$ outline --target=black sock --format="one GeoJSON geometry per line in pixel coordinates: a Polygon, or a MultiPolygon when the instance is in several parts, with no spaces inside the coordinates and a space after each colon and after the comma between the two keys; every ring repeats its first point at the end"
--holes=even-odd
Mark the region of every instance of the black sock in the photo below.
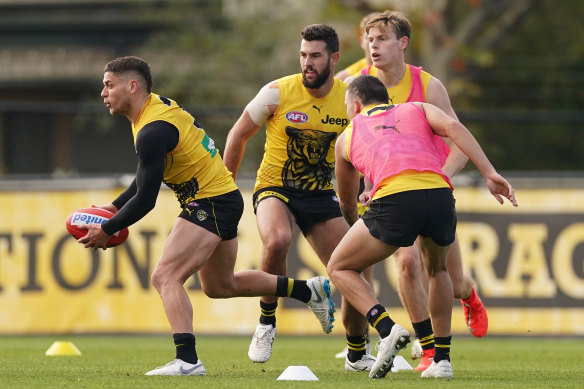
{"type": "Polygon", "coordinates": [[[451,346],[451,336],[446,337],[435,337],[435,350],[434,361],[437,363],[442,360],[446,360],[450,361],[450,355],[449,357],[451,346]]]}
{"type": "Polygon", "coordinates": [[[267,325],[272,325],[274,328],[276,325],[276,317],[275,315],[278,304],[278,302],[270,303],[266,303],[260,300],[260,306],[261,314],[259,320],[260,324],[267,325]]]}
{"type": "Polygon", "coordinates": [[[377,330],[381,338],[387,337],[390,333],[392,328],[395,323],[389,316],[385,309],[381,304],[377,304],[368,311],[367,315],[367,319],[370,324],[377,330]]]}
{"type": "Polygon", "coordinates": [[[434,336],[430,317],[429,318],[421,322],[416,323],[412,323],[416,336],[418,339],[423,350],[430,350],[434,348],[434,336]]]}
{"type": "Polygon", "coordinates": [[[368,334],[357,336],[350,336],[346,333],[346,338],[348,350],[348,354],[347,356],[350,362],[355,362],[363,357],[366,353],[366,346],[368,339],[368,334]]]}
{"type": "Polygon", "coordinates": [[[194,335],[189,333],[173,333],[174,342],[176,347],[176,358],[184,361],[191,364],[196,364],[198,359],[196,351],[195,343],[196,343],[194,335]]]}
{"type": "Polygon", "coordinates": [[[278,276],[276,294],[276,296],[281,297],[291,297],[306,303],[310,300],[311,296],[311,292],[305,280],[294,280],[294,279],[282,276],[278,276]]]}

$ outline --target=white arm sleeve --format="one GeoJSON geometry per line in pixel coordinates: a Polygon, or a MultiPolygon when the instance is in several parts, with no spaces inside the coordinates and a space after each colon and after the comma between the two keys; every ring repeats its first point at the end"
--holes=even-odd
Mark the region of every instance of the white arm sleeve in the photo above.
{"type": "Polygon", "coordinates": [[[279,88],[270,88],[271,82],[260,89],[258,93],[248,104],[245,109],[246,109],[252,120],[256,125],[261,126],[272,114],[269,110],[269,105],[279,105],[279,88]]]}

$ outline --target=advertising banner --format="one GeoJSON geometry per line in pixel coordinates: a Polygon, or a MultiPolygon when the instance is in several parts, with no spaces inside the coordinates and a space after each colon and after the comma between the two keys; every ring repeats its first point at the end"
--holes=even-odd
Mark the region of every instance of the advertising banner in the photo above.
{"type": "MultiPolygon", "coordinates": [[[[150,277],[180,208],[171,191],[162,190],[154,210],[130,228],[130,236],[124,245],[104,251],[85,249],[64,229],[67,215],[78,208],[109,203],[120,193],[120,189],[109,189],[57,191],[0,191],[0,334],[89,333],[166,333],[170,331],[158,294],[151,284],[150,277]]],[[[472,277],[489,314],[489,334],[583,335],[584,329],[584,189],[522,190],[517,192],[519,208],[500,204],[483,188],[459,188],[454,192],[457,200],[458,233],[465,269],[472,277]]],[[[185,283],[193,305],[195,332],[214,334],[252,334],[259,316],[259,298],[243,298],[212,300],[202,293],[198,279],[195,275],[185,283]]],[[[239,229],[239,248],[236,270],[258,268],[262,248],[251,203],[252,191],[242,190],[246,207],[239,229]]],[[[397,269],[392,258],[376,265],[374,287],[381,303],[388,307],[392,318],[407,328],[412,327],[397,294],[397,269]]],[[[290,299],[281,299],[277,314],[279,334],[320,334],[320,326],[310,311],[302,304],[290,299]]],[[[302,279],[327,272],[301,234],[297,234],[288,256],[289,276],[302,279]]],[[[459,301],[453,301],[453,333],[468,334],[459,301]]],[[[340,295],[334,292],[338,310],[334,334],[344,334],[340,316],[340,295]]]]}

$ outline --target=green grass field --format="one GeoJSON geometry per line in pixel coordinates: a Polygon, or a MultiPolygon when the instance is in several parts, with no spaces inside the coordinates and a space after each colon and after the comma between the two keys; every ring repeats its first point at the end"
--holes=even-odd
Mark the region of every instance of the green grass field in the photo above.
{"type": "MultiPolygon", "coordinates": [[[[174,354],[171,336],[26,336],[0,337],[0,388],[190,388],[194,387],[215,388],[308,388],[391,387],[425,388],[431,387],[466,388],[584,388],[584,370],[581,363],[584,352],[584,338],[507,338],[487,337],[478,340],[467,336],[454,337],[451,358],[454,369],[454,380],[424,380],[415,371],[400,371],[380,380],[370,380],[366,373],[344,373],[344,360],[334,359],[334,354],[344,346],[344,338],[336,336],[298,337],[280,336],[275,340],[272,358],[266,364],[254,364],[247,359],[248,337],[197,336],[197,346],[199,357],[205,365],[208,375],[203,377],[146,377],[144,373],[173,359],[174,354]],[[320,381],[276,381],[286,366],[309,366],[320,381]],[[57,340],[72,341],[81,351],[83,356],[45,356],[45,351],[57,340]]],[[[410,363],[409,347],[400,353],[410,363]]]]}

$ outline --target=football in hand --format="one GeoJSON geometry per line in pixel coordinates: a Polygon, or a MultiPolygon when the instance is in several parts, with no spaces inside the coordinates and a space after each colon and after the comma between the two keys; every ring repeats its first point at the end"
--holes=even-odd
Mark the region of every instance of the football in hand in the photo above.
{"type": "MultiPolygon", "coordinates": [[[[92,207],[90,208],[81,208],[71,213],[66,220],[66,226],[67,230],[76,240],[86,235],[87,229],[80,228],[80,227],[95,223],[102,224],[114,215],[113,213],[104,209],[92,207]]],[[[128,236],[129,232],[128,228],[124,228],[111,236],[107,243],[107,247],[115,247],[125,242],[128,236]]]]}

